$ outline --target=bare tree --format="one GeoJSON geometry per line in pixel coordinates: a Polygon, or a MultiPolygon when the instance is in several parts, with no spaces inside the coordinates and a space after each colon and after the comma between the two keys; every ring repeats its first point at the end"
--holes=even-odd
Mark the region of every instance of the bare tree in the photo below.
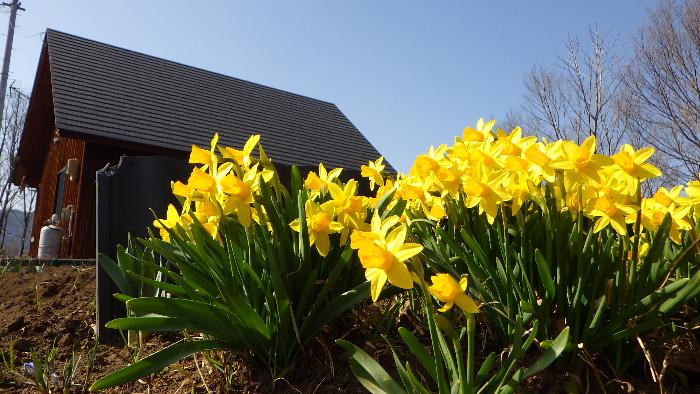
{"type": "Polygon", "coordinates": [[[27,96],[15,89],[9,88],[9,99],[6,106],[4,119],[0,129],[0,253],[4,250],[8,241],[8,235],[11,231],[15,237],[12,241],[19,241],[17,253],[23,254],[27,235],[31,220],[31,211],[35,197],[35,191],[24,187],[18,187],[12,184],[11,177],[24,124],[28,102],[27,96]],[[13,210],[22,211],[12,216],[13,210]]]}
{"type": "Polygon", "coordinates": [[[667,0],[649,14],[649,21],[639,32],[635,42],[634,55],[626,68],[625,89],[626,97],[624,109],[631,120],[631,128],[637,136],[653,146],[667,158],[667,172],[684,181],[700,177],[700,0],[688,0],[683,3],[667,0]]]}
{"type": "Polygon", "coordinates": [[[582,46],[578,38],[570,37],[566,44],[566,54],[560,57],[557,65],[553,68],[535,66],[526,78],[525,83],[526,91],[523,109],[526,116],[525,124],[528,129],[543,133],[550,139],[571,139],[579,143],[589,135],[594,135],[602,152],[608,154],[614,153],[626,139],[627,122],[616,109],[616,103],[620,96],[621,78],[619,73],[621,61],[616,47],[608,42],[594,27],[588,32],[589,46],[582,46]]]}

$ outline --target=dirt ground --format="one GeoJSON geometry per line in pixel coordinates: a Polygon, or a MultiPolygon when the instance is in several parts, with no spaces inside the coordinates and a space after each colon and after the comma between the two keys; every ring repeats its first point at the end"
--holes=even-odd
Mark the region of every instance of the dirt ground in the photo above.
{"type": "MultiPolygon", "coordinates": [[[[86,266],[76,267],[47,267],[41,272],[7,272],[0,274],[0,353],[7,354],[9,343],[13,342],[16,355],[14,370],[25,377],[23,363],[31,361],[30,350],[45,354],[52,348],[57,348],[55,367],[60,376],[72,353],[76,359],[80,356],[73,384],[80,384],[71,392],[79,392],[97,379],[130,363],[134,356],[124,343],[113,345],[97,345],[92,369],[88,370],[88,361],[94,341],[95,307],[95,268],[86,266]]],[[[366,393],[352,373],[342,350],[335,346],[333,340],[342,336],[356,344],[364,344],[380,361],[390,373],[395,374],[393,361],[387,348],[378,337],[369,345],[368,338],[375,329],[373,325],[381,316],[380,309],[369,306],[340,319],[337,327],[330,327],[305,349],[305,354],[285,379],[279,380],[273,386],[269,373],[241,355],[214,353],[212,357],[225,360],[230,367],[226,375],[200,356],[190,357],[161,372],[128,385],[106,391],[110,393],[221,393],[225,392],[248,393],[366,393]]],[[[530,379],[521,386],[521,392],[557,393],[566,391],[565,385],[579,386],[579,392],[585,392],[584,387],[589,387],[592,392],[600,392],[594,376],[573,376],[551,368],[530,379]]],[[[668,392],[683,393],[700,393],[700,359],[697,349],[691,352],[675,350],[677,355],[673,357],[666,376],[672,376],[674,371],[681,370],[692,379],[685,385],[679,384],[677,379],[669,379],[668,392]]],[[[606,391],[613,393],[656,393],[658,389],[642,366],[635,371],[634,376],[623,379],[605,377],[606,391]]],[[[140,354],[141,358],[182,338],[179,334],[153,334],[144,341],[140,354]]],[[[26,381],[0,373],[0,393],[30,393],[40,392],[26,381]]],[[[672,346],[684,349],[695,349],[694,344],[678,342],[672,346]]],[[[403,326],[411,325],[411,320],[404,317],[401,322],[403,326]]]]}

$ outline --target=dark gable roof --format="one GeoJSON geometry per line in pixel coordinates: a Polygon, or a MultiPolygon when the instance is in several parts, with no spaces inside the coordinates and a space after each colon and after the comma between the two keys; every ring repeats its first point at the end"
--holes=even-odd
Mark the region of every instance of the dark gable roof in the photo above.
{"type": "Polygon", "coordinates": [[[360,165],[381,155],[334,104],[314,99],[101,43],[49,29],[47,37],[56,126],[59,130],[74,135],[116,140],[188,152],[193,144],[208,146],[214,131],[220,132],[220,145],[241,147],[250,134],[261,133],[263,147],[274,162],[285,164],[316,165],[320,161],[331,167],[358,169],[360,165]]]}

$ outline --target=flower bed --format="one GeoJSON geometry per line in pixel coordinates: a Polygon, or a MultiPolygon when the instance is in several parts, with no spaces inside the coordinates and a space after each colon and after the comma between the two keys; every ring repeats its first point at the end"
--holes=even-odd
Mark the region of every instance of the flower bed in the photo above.
{"type": "Polygon", "coordinates": [[[373,392],[511,393],[544,375],[560,375],[562,387],[604,389],[642,371],[661,391],[668,379],[687,387],[692,376],[671,365],[679,344],[696,341],[700,287],[699,248],[700,181],[642,194],[643,181],[661,174],[649,161],[654,149],[625,145],[613,156],[598,155],[592,135],[581,142],[537,140],[516,128],[509,132],[494,128],[496,123],[480,120],[449,145],[441,145],[416,158],[409,174],[385,175],[382,157],[360,168],[372,194],[361,196],[358,180],[341,181],[343,169],[328,170],[322,165],[304,177],[293,167],[286,186],[254,135],[241,150],[218,146],[216,134],[208,150],[194,146],[189,161],[196,166],[187,182],[171,184],[180,205],[169,207],[165,218],[153,221],[158,233],[119,248],[117,262],[100,255],[97,259],[121,290],[115,297],[126,304],[128,316],[108,322],[108,327],[123,330],[128,345],[136,349],[147,331],[184,333],[184,339],[97,380],[90,388],[97,390],[118,386],[151,375],[180,360],[199,357],[229,377],[236,364],[215,355],[232,354],[249,359],[256,367],[268,370],[278,390],[318,348],[327,349],[329,335],[349,355],[349,366],[361,385],[373,392]],[[347,315],[378,307],[378,334],[365,339],[342,333],[347,315]]]}

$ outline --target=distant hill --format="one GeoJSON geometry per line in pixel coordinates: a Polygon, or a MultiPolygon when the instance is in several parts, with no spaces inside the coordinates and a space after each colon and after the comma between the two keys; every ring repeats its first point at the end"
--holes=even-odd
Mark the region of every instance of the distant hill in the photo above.
{"type": "MultiPolygon", "coordinates": [[[[22,240],[21,232],[23,224],[23,215],[21,211],[17,210],[11,210],[8,216],[8,219],[6,231],[4,245],[0,251],[0,255],[8,257],[17,257],[21,248],[21,238],[22,240]]],[[[32,216],[34,215],[30,213],[29,225],[26,230],[27,232],[25,239],[24,254],[28,253],[31,235],[31,225],[33,221],[32,216]]],[[[0,239],[2,238],[2,234],[0,234],[0,239]]]]}

